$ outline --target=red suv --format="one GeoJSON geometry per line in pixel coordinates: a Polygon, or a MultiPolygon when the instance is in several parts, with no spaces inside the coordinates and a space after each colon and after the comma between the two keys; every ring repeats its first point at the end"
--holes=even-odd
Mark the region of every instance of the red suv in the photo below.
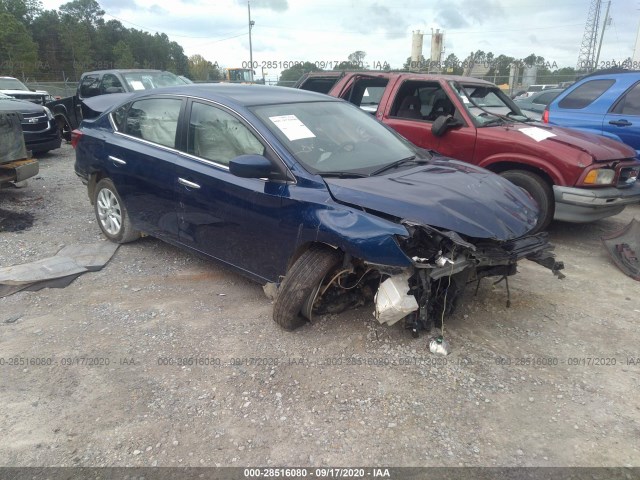
{"type": "Polygon", "coordinates": [[[333,80],[329,95],[345,99],[364,109],[420,147],[435,150],[444,155],[478,165],[500,174],[529,192],[539,205],[541,212],[536,228],[542,230],[554,219],[572,222],[589,222],[617,214],[628,204],[640,202],[640,183],[636,182],[640,167],[635,150],[621,143],[601,136],[538,123],[524,116],[512,100],[492,83],[468,77],[404,73],[336,72],[320,72],[307,75],[297,83],[298,88],[313,90],[321,86],[326,89],[327,80],[333,80]]]}

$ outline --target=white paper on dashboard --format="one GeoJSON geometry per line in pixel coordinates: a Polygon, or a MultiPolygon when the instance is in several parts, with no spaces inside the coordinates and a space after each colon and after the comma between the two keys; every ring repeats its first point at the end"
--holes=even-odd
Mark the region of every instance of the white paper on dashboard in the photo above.
{"type": "Polygon", "coordinates": [[[140,81],[136,80],[131,80],[129,83],[134,90],[144,90],[145,88],[144,84],[140,81]]]}
{"type": "Polygon", "coordinates": [[[556,136],[555,134],[546,130],[542,129],[538,127],[528,127],[519,129],[520,132],[528,136],[538,142],[548,138],[556,136]]]}
{"type": "Polygon", "coordinates": [[[313,138],[315,136],[307,126],[294,115],[283,115],[279,116],[268,117],[282,132],[287,138],[291,141],[307,138],[313,138]]]}

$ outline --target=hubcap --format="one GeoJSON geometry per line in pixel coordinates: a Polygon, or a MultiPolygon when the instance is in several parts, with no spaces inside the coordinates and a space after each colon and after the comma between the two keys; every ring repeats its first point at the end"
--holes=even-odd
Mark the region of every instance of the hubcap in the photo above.
{"type": "Polygon", "coordinates": [[[122,223],[122,211],[116,196],[112,191],[102,188],[98,194],[97,199],[97,208],[99,220],[104,230],[109,234],[114,236],[118,234],[120,231],[122,223]]]}

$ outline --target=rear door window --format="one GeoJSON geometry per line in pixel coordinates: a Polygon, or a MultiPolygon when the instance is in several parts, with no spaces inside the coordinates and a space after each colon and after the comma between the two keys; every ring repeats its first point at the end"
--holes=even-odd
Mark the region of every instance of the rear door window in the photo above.
{"type": "Polygon", "coordinates": [[[586,107],[592,103],[598,98],[614,84],[616,80],[610,79],[600,79],[588,81],[579,86],[560,101],[557,105],[561,108],[572,109],[581,109],[586,107]]]}
{"type": "MultiPolygon", "coordinates": [[[[161,145],[172,148],[176,148],[176,135],[180,111],[183,103],[181,99],[171,98],[154,98],[150,99],[145,99],[133,102],[127,113],[126,122],[124,126],[124,133],[139,138],[161,145]]],[[[117,122],[117,113],[114,118],[117,122]]]]}

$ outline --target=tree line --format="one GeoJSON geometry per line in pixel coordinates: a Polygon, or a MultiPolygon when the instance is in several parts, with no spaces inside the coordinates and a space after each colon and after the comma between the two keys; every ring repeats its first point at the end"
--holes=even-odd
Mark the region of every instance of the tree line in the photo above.
{"type": "MultiPolygon", "coordinates": [[[[186,56],[182,47],[163,33],[150,33],[132,28],[127,28],[118,20],[104,20],[105,12],[96,0],[73,0],[53,10],[44,10],[40,0],[0,0],[0,74],[18,77],[24,80],[56,81],[77,80],[84,71],[117,68],[152,68],[171,71],[179,75],[184,75],[196,81],[218,81],[222,76],[218,66],[200,55],[186,56]]],[[[477,50],[461,61],[453,52],[439,65],[435,66],[423,58],[415,66],[409,58],[402,68],[422,72],[426,71],[461,75],[469,73],[471,65],[487,65],[483,76],[498,84],[508,83],[510,66],[514,63],[537,66],[537,77],[547,83],[554,83],[576,77],[577,72],[572,68],[559,68],[542,57],[532,54],[523,59],[477,50]]],[[[390,65],[370,65],[365,61],[366,53],[358,50],[349,55],[346,61],[334,66],[334,70],[391,70],[390,65]]],[[[282,71],[279,79],[284,85],[296,80],[305,72],[321,70],[317,65],[307,62],[282,71]]]]}
{"type": "Polygon", "coordinates": [[[104,20],[105,12],[95,0],[74,0],[64,4],[57,10],[43,10],[40,0],[0,0],[0,74],[29,80],[33,79],[55,81],[77,80],[84,71],[115,68],[152,68],[171,71],[179,75],[189,75],[189,60],[179,44],[170,40],[165,33],[152,33],[125,27],[119,20],[104,20]]]}

